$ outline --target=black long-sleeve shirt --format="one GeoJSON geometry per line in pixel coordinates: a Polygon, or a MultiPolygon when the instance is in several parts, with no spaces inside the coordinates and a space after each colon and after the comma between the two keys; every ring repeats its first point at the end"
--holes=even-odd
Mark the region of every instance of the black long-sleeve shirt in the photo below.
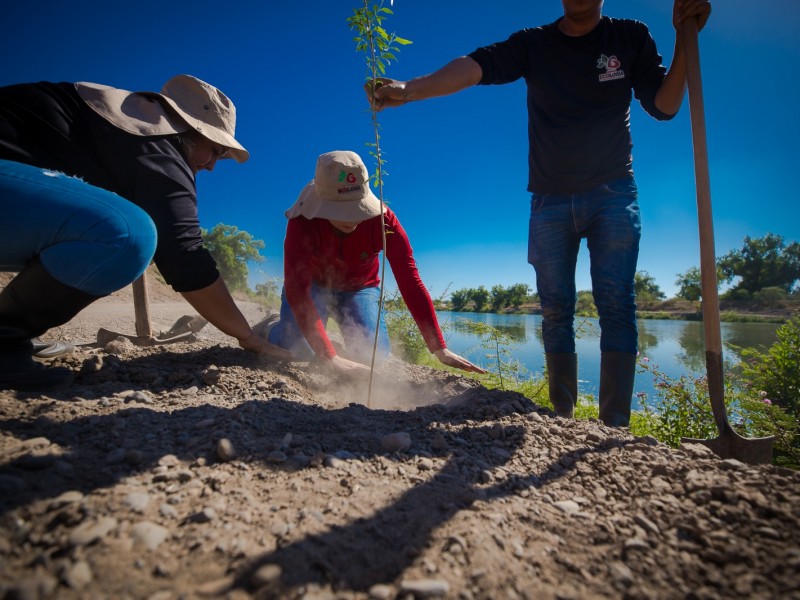
{"type": "Polygon", "coordinates": [[[504,84],[524,78],[527,85],[529,152],[529,192],[566,194],[584,191],[603,183],[632,173],[632,142],[630,132],[630,106],[632,93],[650,115],[661,121],[673,118],[656,109],[654,99],[667,71],[645,24],[638,21],[603,17],[598,25],[585,36],[571,37],[558,30],[558,21],[538,28],[524,29],[511,35],[507,40],[475,50],[469,56],[479,64],[483,72],[480,84],[504,84]]]}
{"type": "Polygon", "coordinates": [[[197,208],[195,177],[175,136],[137,136],[117,128],[100,116],[81,99],[72,83],[40,83],[0,87],[0,158],[58,171],[81,178],[88,183],[115,193],[145,210],[156,224],[158,241],[154,260],[164,278],[176,291],[185,292],[201,289],[215,282],[219,275],[215,262],[202,243],[197,208]]]}

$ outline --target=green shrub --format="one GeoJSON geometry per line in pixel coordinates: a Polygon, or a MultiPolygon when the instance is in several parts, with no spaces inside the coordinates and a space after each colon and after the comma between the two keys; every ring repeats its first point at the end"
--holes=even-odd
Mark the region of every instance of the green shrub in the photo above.
{"type": "MultiPolygon", "coordinates": [[[[645,393],[638,394],[641,412],[636,421],[632,420],[631,431],[637,435],[651,435],[657,439],[674,447],[679,447],[683,438],[708,439],[716,438],[719,434],[711,409],[707,378],[702,376],[683,375],[676,380],[661,372],[657,366],[642,358],[638,364],[642,371],[651,373],[655,380],[656,398],[651,398],[645,393]]],[[[728,372],[724,399],[729,423],[743,437],[774,437],[774,463],[800,469],[800,452],[797,447],[798,425],[796,417],[769,399],[763,391],[753,393],[753,383],[744,376],[735,376],[738,365],[728,372]]]]}

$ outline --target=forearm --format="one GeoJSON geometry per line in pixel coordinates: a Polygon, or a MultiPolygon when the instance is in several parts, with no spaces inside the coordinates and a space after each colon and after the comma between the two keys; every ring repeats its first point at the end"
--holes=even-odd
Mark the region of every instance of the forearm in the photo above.
{"type": "Polygon", "coordinates": [[[420,100],[452,94],[477,84],[481,80],[482,72],[480,65],[466,55],[455,59],[440,69],[431,74],[415,78],[406,82],[404,92],[404,100],[409,101],[420,100]]]}
{"type": "Polygon", "coordinates": [[[672,63],[655,97],[655,105],[662,112],[669,115],[673,115],[678,112],[683,101],[686,89],[686,61],[682,43],[679,34],[676,39],[674,55],[672,63]]]}
{"type": "Polygon", "coordinates": [[[196,309],[199,314],[224,333],[241,341],[252,335],[252,329],[242,313],[236,305],[223,280],[220,276],[214,283],[207,287],[196,291],[182,293],[183,297],[196,309]]]}

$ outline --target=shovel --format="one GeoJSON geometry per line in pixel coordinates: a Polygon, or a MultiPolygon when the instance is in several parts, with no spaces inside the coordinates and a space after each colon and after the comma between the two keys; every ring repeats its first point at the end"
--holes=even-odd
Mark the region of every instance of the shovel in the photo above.
{"type": "Polygon", "coordinates": [[[706,360],[709,394],[713,416],[719,432],[718,438],[706,440],[684,438],[681,443],[697,443],[705,445],[722,458],[733,458],[749,464],[771,463],[774,437],[756,438],[744,438],[733,429],[728,421],[724,399],[724,382],[716,267],[705,122],[699,56],[697,19],[690,19],[683,22],[682,30],[687,66],[687,73],[695,168],[701,259],[701,283],[703,318],[705,334],[706,360]]]}
{"type": "Polygon", "coordinates": [[[97,331],[97,345],[104,346],[118,337],[123,337],[140,346],[150,346],[154,345],[196,341],[196,335],[208,322],[205,318],[198,316],[184,316],[179,318],[169,331],[153,336],[150,316],[148,291],[146,275],[144,272],[132,285],[134,305],[136,335],[128,335],[101,328],[97,331]]]}

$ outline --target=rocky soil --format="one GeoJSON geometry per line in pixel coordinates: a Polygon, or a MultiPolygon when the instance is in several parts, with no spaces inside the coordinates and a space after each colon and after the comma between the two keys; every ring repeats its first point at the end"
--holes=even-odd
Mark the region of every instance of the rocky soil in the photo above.
{"type": "MultiPolygon", "coordinates": [[[[203,598],[406,599],[421,598],[640,599],[800,598],[800,472],[719,459],[701,445],[675,449],[596,422],[561,420],[519,394],[489,390],[462,376],[392,361],[376,375],[368,406],[367,382],[338,381],[316,363],[274,363],[247,354],[209,325],[195,342],[143,347],[121,340],[99,348],[94,342],[98,327],[133,334],[133,308],[125,294],[96,303],[68,325],[48,333],[80,344],[71,356],[54,361],[75,371],[71,387],[39,396],[0,391],[0,596],[11,599],[72,598],[169,600],[203,598]]],[[[150,305],[156,333],[193,310],[176,299],[150,305]]],[[[256,305],[241,303],[253,323],[264,314],[256,305]]]]}

